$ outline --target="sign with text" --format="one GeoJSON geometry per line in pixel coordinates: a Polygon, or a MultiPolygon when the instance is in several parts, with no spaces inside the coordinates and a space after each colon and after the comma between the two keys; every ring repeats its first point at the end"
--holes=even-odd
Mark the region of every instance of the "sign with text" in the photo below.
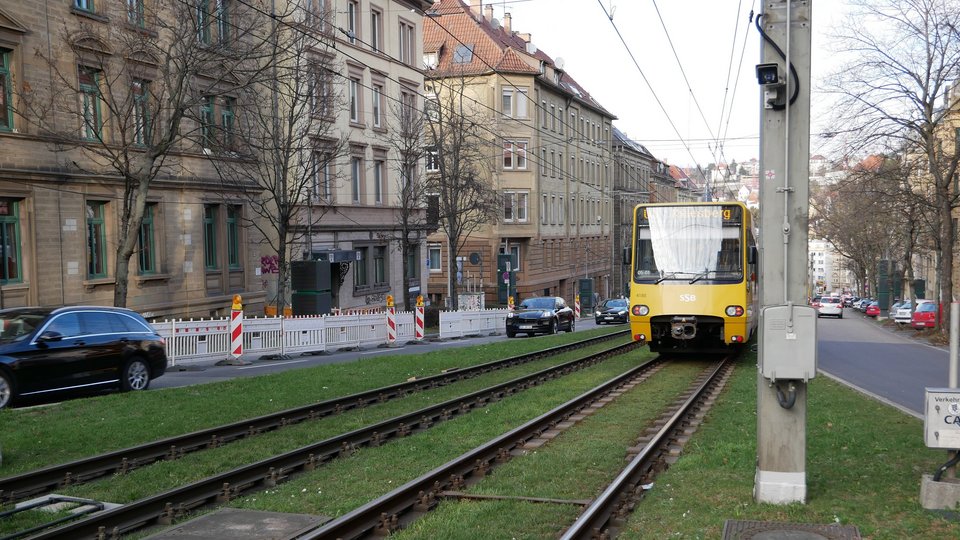
{"type": "Polygon", "coordinates": [[[954,388],[925,388],[925,395],[924,436],[926,446],[930,448],[951,449],[960,449],[960,389],[954,388]]]}

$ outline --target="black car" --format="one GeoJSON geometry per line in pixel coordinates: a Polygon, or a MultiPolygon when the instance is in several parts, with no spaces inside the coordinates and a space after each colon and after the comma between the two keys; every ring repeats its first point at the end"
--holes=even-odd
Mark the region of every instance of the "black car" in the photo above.
{"type": "Polygon", "coordinates": [[[151,381],[165,372],[167,365],[164,339],[137,313],[121,308],[90,306],[74,306],[57,308],[17,308],[0,310],[0,408],[7,406],[14,398],[67,390],[92,389],[119,386],[121,390],[145,390],[151,381]]]}
{"type": "Polygon", "coordinates": [[[595,323],[598,325],[606,323],[628,323],[628,318],[629,304],[627,299],[609,299],[605,300],[598,305],[595,311],[595,323]]]}
{"type": "Polygon", "coordinates": [[[523,300],[517,308],[507,314],[506,323],[506,333],[509,338],[515,337],[519,333],[525,333],[531,335],[538,333],[556,334],[561,329],[572,333],[575,328],[575,316],[573,311],[561,297],[539,297],[523,300]]]}

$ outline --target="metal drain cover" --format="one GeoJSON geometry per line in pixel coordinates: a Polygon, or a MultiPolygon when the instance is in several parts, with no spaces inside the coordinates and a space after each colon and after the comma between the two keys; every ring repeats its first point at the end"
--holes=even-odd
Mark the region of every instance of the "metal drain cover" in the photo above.
{"type": "Polygon", "coordinates": [[[225,508],[203,516],[149,537],[145,540],[222,540],[228,538],[232,540],[283,540],[296,537],[329,521],[331,518],[324,516],[258,511],[225,508]]]}
{"type": "Polygon", "coordinates": [[[727,520],[724,525],[722,540],[860,540],[861,536],[857,527],[853,526],[806,524],[752,521],[727,520]]]}

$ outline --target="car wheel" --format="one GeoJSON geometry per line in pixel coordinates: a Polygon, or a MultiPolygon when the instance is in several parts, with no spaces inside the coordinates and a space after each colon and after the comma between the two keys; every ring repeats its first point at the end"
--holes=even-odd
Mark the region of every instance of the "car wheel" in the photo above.
{"type": "Polygon", "coordinates": [[[571,333],[575,331],[575,318],[571,318],[569,322],[568,329],[567,331],[571,333]]]}
{"type": "Polygon", "coordinates": [[[558,324],[556,319],[552,320],[549,327],[548,332],[551,336],[557,334],[558,330],[558,324]]]}
{"type": "Polygon", "coordinates": [[[151,380],[149,368],[145,361],[139,357],[134,357],[127,361],[123,368],[121,375],[121,389],[124,391],[137,391],[147,389],[151,380]]]}
{"type": "Polygon", "coordinates": [[[9,375],[8,375],[0,371],[0,410],[8,406],[12,400],[14,393],[12,380],[9,375]]]}
{"type": "Polygon", "coordinates": [[[513,338],[516,336],[516,332],[507,330],[509,331],[506,332],[507,337],[509,338],[513,338]]]}

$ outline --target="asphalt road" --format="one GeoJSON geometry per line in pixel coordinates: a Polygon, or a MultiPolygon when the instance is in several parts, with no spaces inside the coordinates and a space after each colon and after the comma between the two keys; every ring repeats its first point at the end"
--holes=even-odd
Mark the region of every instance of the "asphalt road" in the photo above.
{"type": "Polygon", "coordinates": [[[929,387],[947,387],[949,383],[949,348],[930,345],[927,341],[913,338],[915,331],[909,327],[898,330],[887,328],[854,309],[846,308],[842,319],[820,318],[817,323],[818,345],[818,369],[825,375],[834,377],[865,392],[872,394],[921,419],[924,412],[924,388],[929,387]]]}

